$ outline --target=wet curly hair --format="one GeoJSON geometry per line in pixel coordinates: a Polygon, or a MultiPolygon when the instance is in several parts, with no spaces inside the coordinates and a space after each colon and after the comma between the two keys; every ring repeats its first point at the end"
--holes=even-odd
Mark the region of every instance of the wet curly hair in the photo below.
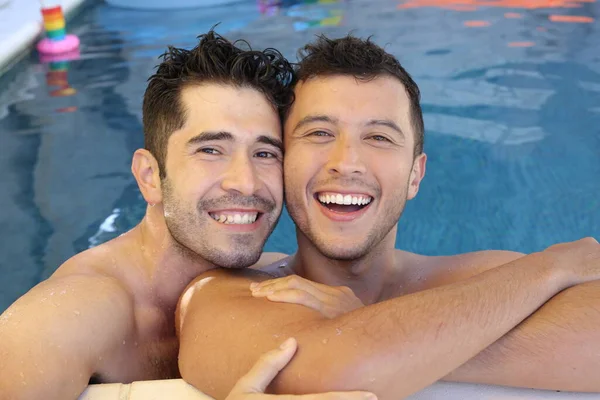
{"type": "Polygon", "coordinates": [[[256,89],[265,96],[277,111],[287,108],[293,101],[293,93],[291,85],[294,80],[294,72],[290,63],[275,49],[266,49],[262,51],[254,51],[246,41],[230,42],[212,29],[208,33],[198,36],[199,42],[196,47],[190,50],[169,46],[167,51],[160,56],[162,60],[155,74],[150,77],[143,101],[143,113],[144,147],[157,159],[161,178],[167,177],[165,167],[168,139],[173,132],[182,128],[185,122],[186,113],[181,100],[181,92],[185,87],[209,82],[256,89]],[[238,48],[238,43],[243,43],[248,49],[238,48]]]}
{"type": "Polygon", "coordinates": [[[415,156],[423,153],[424,135],[424,125],[420,100],[420,91],[416,83],[395,57],[373,42],[369,38],[363,39],[350,35],[340,38],[332,39],[320,34],[315,41],[304,46],[298,53],[299,61],[295,69],[296,74],[294,84],[316,77],[324,77],[334,75],[343,75],[354,76],[357,80],[368,81],[384,75],[395,77],[403,84],[411,104],[411,120],[416,135],[414,152],[415,156]]]}

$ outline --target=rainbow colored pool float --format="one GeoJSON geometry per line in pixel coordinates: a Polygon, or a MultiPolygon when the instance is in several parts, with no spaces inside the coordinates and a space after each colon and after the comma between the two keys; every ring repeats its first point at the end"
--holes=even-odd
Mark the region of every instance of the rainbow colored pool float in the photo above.
{"type": "Polygon", "coordinates": [[[66,55],[78,49],[80,42],[78,37],[74,35],[66,33],[66,24],[62,9],[59,5],[46,8],[44,6],[41,10],[42,14],[46,37],[37,44],[37,48],[40,53],[46,55],[66,55]]]}

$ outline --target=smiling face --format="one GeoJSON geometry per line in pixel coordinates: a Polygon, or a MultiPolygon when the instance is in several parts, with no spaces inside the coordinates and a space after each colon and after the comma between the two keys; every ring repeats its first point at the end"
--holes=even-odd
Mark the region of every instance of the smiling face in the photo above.
{"type": "Polygon", "coordinates": [[[381,76],[369,81],[359,81],[351,76],[328,76],[313,78],[299,83],[295,91],[296,99],[285,124],[285,157],[284,166],[286,205],[298,229],[299,241],[303,235],[326,257],[337,260],[354,260],[365,256],[387,237],[395,240],[396,226],[407,200],[415,197],[424,174],[426,158],[424,154],[414,156],[415,133],[410,118],[410,103],[403,85],[396,78],[381,76]]]}
{"type": "Polygon", "coordinates": [[[277,113],[265,97],[257,90],[226,85],[204,84],[184,88],[181,94],[182,104],[187,116],[183,128],[173,133],[168,140],[166,164],[166,178],[161,181],[164,215],[167,226],[173,238],[182,250],[198,256],[218,266],[233,268],[247,267],[256,262],[260,256],[264,244],[280,216],[283,198],[282,189],[282,168],[281,127],[277,113]]]}

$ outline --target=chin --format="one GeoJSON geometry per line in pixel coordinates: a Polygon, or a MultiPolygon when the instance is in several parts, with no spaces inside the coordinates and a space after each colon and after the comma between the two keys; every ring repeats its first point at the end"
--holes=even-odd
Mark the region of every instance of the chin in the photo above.
{"type": "Polygon", "coordinates": [[[364,243],[359,243],[355,245],[341,246],[318,245],[317,248],[321,254],[330,259],[338,261],[354,261],[362,258],[368,253],[368,249],[365,248],[364,243]]]}
{"type": "Polygon", "coordinates": [[[232,251],[232,249],[220,249],[212,252],[207,258],[208,261],[218,267],[230,269],[241,269],[250,267],[255,264],[259,260],[262,253],[262,249],[257,250],[253,249],[249,249],[243,252],[236,251],[232,251]]]}

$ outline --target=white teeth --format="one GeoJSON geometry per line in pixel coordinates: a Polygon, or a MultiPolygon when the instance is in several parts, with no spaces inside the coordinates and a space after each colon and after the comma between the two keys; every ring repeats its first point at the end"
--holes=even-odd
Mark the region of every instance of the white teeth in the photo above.
{"type": "Polygon", "coordinates": [[[225,214],[218,214],[210,213],[211,218],[221,223],[228,224],[251,224],[255,222],[258,216],[258,213],[255,212],[251,213],[247,213],[225,214]]]}
{"type": "Polygon", "coordinates": [[[319,193],[318,196],[319,201],[324,204],[331,204],[329,203],[344,205],[365,205],[370,203],[372,199],[370,196],[362,195],[353,195],[333,194],[327,193],[329,194],[319,193]]]}

